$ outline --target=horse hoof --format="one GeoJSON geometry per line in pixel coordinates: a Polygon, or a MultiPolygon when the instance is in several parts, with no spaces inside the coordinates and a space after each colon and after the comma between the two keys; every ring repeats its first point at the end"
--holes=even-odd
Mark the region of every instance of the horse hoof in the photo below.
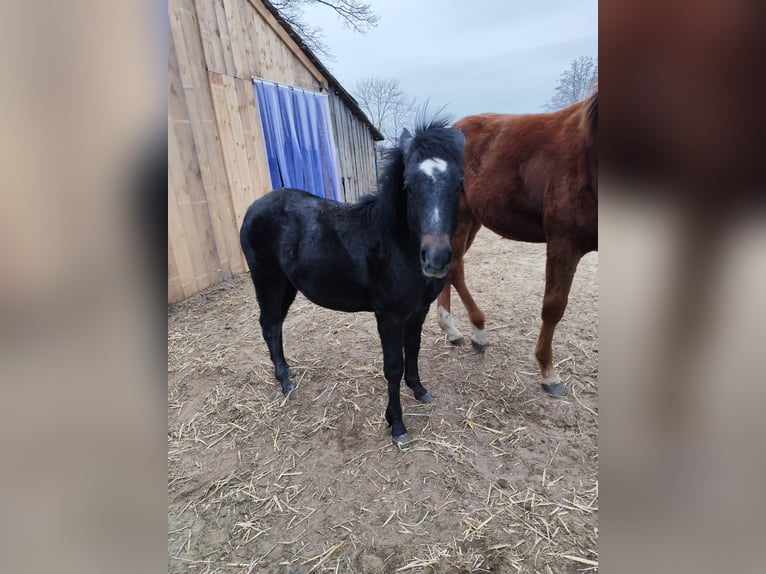
{"type": "Polygon", "coordinates": [[[482,354],[485,352],[486,348],[486,344],[482,344],[478,343],[473,340],[471,342],[474,350],[478,353],[482,354]]]}
{"type": "Polygon", "coordinates": [[[283,390],[283,395],[289,398],[289,400],[295,400],[297,399],[297,395],[296,391],[294,387],[290,387],[287,391],[283,390]]]}
{"type": "Polygon", "coordinates": [[[453,340],[449,340],[449,343],[454,346],[462,346],[465,344],[465,340],[463,336],[453,340]]]}
{"type": "Polygon", "coordinates": [[[560,381],[555,383],[550,384],[542,383],[543,389],[549,394],[555,396],[566,396],[567,392],[566,388],[560,381]]]}
{"type": "Polygon", "coordinates": [[[392,436],[392,443],[400,449],[400,450],[405,451],[410,450],[411,447],[408,434],[404,432],[404,434],[396,436],[392,436]]]}
{"type": "Polygon", "coordinates": [[[426,392],[425,394],[419,397],[415,398],[420,402],[425,404],[429,404],[433,402],[433,396],[429,393],[431,392],[426,392]]]}

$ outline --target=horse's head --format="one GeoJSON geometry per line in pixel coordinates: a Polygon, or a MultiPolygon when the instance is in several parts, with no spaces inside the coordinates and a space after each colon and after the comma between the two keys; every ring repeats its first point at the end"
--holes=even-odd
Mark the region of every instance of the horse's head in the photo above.
{"type": "Polygon", "coordinates": [[[434,122],[427,127],[417,130],[414,136],[405,128],[399,140],[404,162],[404,187],[406,191],[407,215],[410,232],[420,239],[420,261],[423,274],[429,277],[443,278],[447,275],[452,258],[451,241],[457,222],[459,195],[463,179],[462,156],[465,139],[461,131],[455,128],[447,127],[446,122],[434,122]]]}

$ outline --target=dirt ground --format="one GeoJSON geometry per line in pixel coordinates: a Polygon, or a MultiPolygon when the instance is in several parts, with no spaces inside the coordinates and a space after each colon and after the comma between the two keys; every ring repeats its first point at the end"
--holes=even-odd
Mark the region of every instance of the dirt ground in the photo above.
{"type": "MultiPolygon", "coordinates": [[[[387,390],[382,374],[382,353],[372,314],[344,314],[316,307],[299,295],[285,323],[285,351],[299,392],[297,401],[283,400],[258,323],[258,307],[248,275],[204,291],[168,310],[168,530],[169,572],[273,573],[344,572],[364,573],[563,572],[594,571],[597,567],[598,456],[597,449],[598,312],[597,253],[581,260],[566,313],[554,337],[554,360],[570,394],[560,399],[543,393],[534,356],[544,284],[545,246],[510,242],[483,228],[466,258],[467,283],[486,314],[490,347],[480,356],[469,347],[453,348],[437,325],[435,303],[425,324],[420,359],[421,378],[436,400],[428,406],[416,402],[408,388],[402,384],[402,405],[413,448],[403,453],[392,444],[384,416],[387,390]]],[[[471,327],[454,291],[452,310],[458,328],[467,336],[471,327]]]]}

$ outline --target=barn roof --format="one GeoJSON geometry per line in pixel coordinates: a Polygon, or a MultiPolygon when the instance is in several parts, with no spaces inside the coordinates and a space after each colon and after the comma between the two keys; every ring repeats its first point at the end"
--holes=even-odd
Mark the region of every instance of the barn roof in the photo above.
{"type": "Polygon", "coordinates": [[[369,127],[374,141],[381,141],[385,139],[381,133],[368,118],[355,99],[339,82],[322,63],[288,22],[284,20],[276,8],[267,0],[262,0],[263,4],[276,19],[289,35],[296,43],[308,58],[328,80],[329,85],[360,120],[369,127]]]}

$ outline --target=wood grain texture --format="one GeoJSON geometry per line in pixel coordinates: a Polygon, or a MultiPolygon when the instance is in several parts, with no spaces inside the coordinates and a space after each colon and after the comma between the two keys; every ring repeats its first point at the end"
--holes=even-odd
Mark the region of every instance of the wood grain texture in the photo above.
{"type": "MultiPolygon", "coordinates": [[[[260,117],[250,76],[317,91],[326,80],[318,69],[259,0],[169,0],[168,161],[168,300],[172,302],[184,299],[211,285],[248,270],[239,243],[239,226],[250,203],[271,189],[268,164],[260,117]]],[[[375,182],[372,141],[368,129],[348,109],[340,98],[330,93],[330,111],[343,198],[353,202],[375,182]]]]}

